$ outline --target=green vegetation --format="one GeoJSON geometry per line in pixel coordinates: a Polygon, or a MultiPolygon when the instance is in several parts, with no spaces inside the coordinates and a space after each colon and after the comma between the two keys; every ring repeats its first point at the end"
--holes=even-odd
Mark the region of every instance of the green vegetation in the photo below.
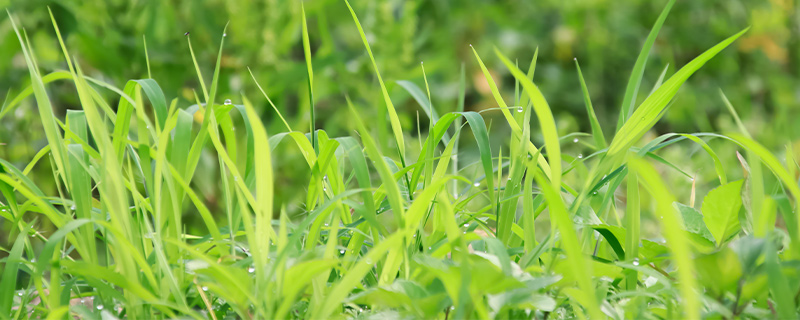
{"type": "MultiPolygon", "coordinates": [[[[109,53],[106,63],[86,64],[61,31],[63,12],[91,11],[94,1],[49,10],[50,35],[26,33],[13,11],[7,15],[29,80],[10,89],[0,112],[2,123],[29,123],[25,131],[4,134],[29,138],[8,141],[0,159],[0,230],[3,240],[0,280],[0,319],[42,318],[131,319],[171,318],[316,319],[340,318],[513,319],[734,319],[787,319],[800,317],[800,235],[798,169],[792,145],[790,109],[775,109],[775,126],[755,125],[777,135],[764,143],[738,115],[739,106],[718,89],[712,93],[729,121],[718,134],[703,115],[693,119],[705,132],[657,134],[656,124],[676,109],[692,75],[716,78],[704,68],[749,33],[745,24],[727,30],[674,72],[662,65],[651,75],[648,60],[659,40],[674,41],[661,34],[676,3],[669,0],[651,22],[652,26],[639,50],[613,112],[593,95],[594,80],[569,58],[571,86],[541,87],[541,54],[535,46],[526,59],[511,59],[504,48],[481,44],[448,48],[434,58],[434,73],[453,72],[455,87],[446,90],[424,71],[427,64],[401,71],[404,59],[383,61],[371,46],[400,39],[399,48],[408,45],[406,33],[377,38],[363,27],[362,7],[331,0],[293,5],[269,16],[286,16],[276,51],[298,49],[291,65],[266,82],[259,70],[237,65],[225,42],[248,46],[247,22],[257,21],[259,13],[245,14],[224,27],[186,34],[186,61],[161,71],[165,61],[142,43],[143,78],[123,81],[126,60],[109,53]],[[339,58],[324,13],[329,6],[347,14],[347,37],[356,36],[369,77],[350,79],[339,58]],[[57,54],[67,69],[44,73],[38,45],[56,38],[57,54]],[[493,107],[471,111],[469,77],[493,107]],[[213,60],[192,45],[198,35],[206,45],[213,34],[220,43],[213,60]],[[584,103],[564,122],[557,106],[569,101],[584,103]],[[195,88],[183,90],[188,72],[193,72],[195,88]],[[388,78],[384,67],[413,77],[388,78]],[[443,67],[454,57],[465,58],[462,65],[443,67]],[[108,78],[93,69],[111,68],[108,78]],[[502,80],[514,85],[513,96],[502,80]]],[[[167,20],[172,4],[163,4],[144,14],[148,27],[167,20]]],[[[429,5],[410,1],[414,8],[402,6],[404,16],[429,5]]],[[[600,64],[607,56],[597,53],[583,66],[600,64]]],[[[666,120],[670,128],[686,128],[674,117],[666,120]]],[[[443,5],[433,5],[435,10],[463,11],[443,5]]],[[[239,13],[255,9],[242,2],[239,13]]],[[[81,40],[78,51],[94,46],[81,40]]],[[[697,39],[706,39],[703,31],[694,30],[697,39]]]]}

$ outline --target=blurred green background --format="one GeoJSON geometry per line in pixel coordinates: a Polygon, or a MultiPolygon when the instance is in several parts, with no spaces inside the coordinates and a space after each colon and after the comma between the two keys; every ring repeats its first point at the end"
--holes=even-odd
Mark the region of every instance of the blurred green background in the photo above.
{"type": "MultiPolygon", "coordinates": [[[[424,88],[420,61],[424,61],[435,108],[441,113],[455,110],[461,67],[465,67],[467,83],[466,110],[479,110],[496,107],[468,45],[474,44],[511,102],[515,83],[491,51],[496,46],[526,70],[536,48],[540,50],[535,79],[553,109],[561,134],[589,130],[573,57],[580,61],[596,111],[608,138],[613,134],[628,77],[647,34],[667,1],[637,0],[536,0],[384,1],[352,0],[408,136],[416,136],[418,112],[424,133],[428,122],[417,103],[394,80],[409,80],[424,88]]],[[[295,130],[307,131],[309,124],[306,72],[301,43],[300,1],[261,0],[257,1],[65,0],[0,0],[0,7],[11,11],[28,33],[43,74],[66,68],[47,10],[50,6],[69,47],[87,74],[122,87],[127,80],[148,77],[142,36],[146,36],[152,74],[169,99],[178,98],[181,108],[193,104],[192,89],[200,89],[184,34],[189,31],[205,80],[209,83],[223,28],[229,22],[222,64],[221,97],[239,103],[242,92],[258,106],[270,134],[286,130],[257,89],[247,70],[248,66],[295,130]]],[[[667,19],[649,59],[638,102],[642,100],[666,66],[668,76],[700,53],[727,37],[751,25],[751,31],[711,61],[686,83],[655,132],[728,132],[736,128],[719,95],[719,89],[725,92],[757,140],[776,151],[800,135],[798,99],[800,95],[800,45],[798,41],[800,22],[797,0],[678,0],[667,19]]],[[[344,0],[305,0],[313,55],[317,128],[324,128],[332,137],[352,134],[353,125],[346,110],[345,94],[357,103],[379,138],[389,141],[382,99],[375,75],[344,0]]],[[[17,110],[0,120],[0,156],[23,167],[46,142],[31,98],[26,100],[17,110]]],[[[10,100],[29,83],[29,75],[7,14],[0,15],[0,94],[10,100]]],[[[291,164],[300,157],[288,149],[277,152],[278,203],[287,204],[304,193],[291,185],[303,185],[309,174],[291,164]]],[[[58,115],[79,106],[73,85],[62,80],[47,86],[58,115]]],[[[498,112],[485,113],[495,143],[505,143],[508,130],[498,112]]],[[[697,161],[682,163],[687,172],[713,172],[711,160],[697,155],[697,161]]],[[[729,144],[713,145],[731,170],[736,170],[735,148],[729,144]]],[[[202,175],[194,182],[214,207],[217,181],[203,181],[202,175]]],[[[665,153],[664,158],[684,158],[698,149],[688,144],[665,153]]],[[[52,175],[46,167],[33,172],[33,181],[52,181],[52,175]]],[[[466,154],[462,167],[472,162],[468,155],[474,146],[467,132],[462,147],[466,154]]],[[[209,154],[201,165],[207,170],[217,170],[214,156],[209,154]]],[[[107,90],[109,104],[115,107],[117,98],[107,90]]],[[[699,181],[714,183],[713,173],[699,181]]],[[[581,153],[579,145],[565,152],[581,153]]]]}

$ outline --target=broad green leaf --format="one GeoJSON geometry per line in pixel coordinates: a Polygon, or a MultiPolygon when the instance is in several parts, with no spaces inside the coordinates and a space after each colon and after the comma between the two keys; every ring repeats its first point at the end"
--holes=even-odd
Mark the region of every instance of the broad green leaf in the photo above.
{"type": "Polygon", "coordinates": [[[734,293],[737,287],[737,283],[742,279],[742,267],[738,257],[734,251],[726,247],[717,252],[700,256],[695,259],[700,282],[708,289],[713,296],[718,296],[727,292],[734,293]]]}
{"type": "Polygon", "coordinates": [[[741,190],[742,190],[743,180],[739,180],[721,186],[714,189],[704,198],[701,210],[705,224],[718,245],[720,245],[729,238],[739,232],[740,228],[739,218],[739,211],[742,205],[741,190]]]}
{"type": "Polygon", "coordinates": [[[681,214],[684,221],[684,225],[687,231],[694,234],[698,235],[706,239],[711,242],[715,242],[714,238],[707,227],[702,214],[693,208],[679,203],[674,203],[674,205],[678,210],[681,214]]]}

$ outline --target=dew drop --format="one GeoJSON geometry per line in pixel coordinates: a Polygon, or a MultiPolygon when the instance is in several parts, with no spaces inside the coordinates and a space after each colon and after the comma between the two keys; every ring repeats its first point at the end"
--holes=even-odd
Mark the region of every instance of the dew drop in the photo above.
{"type": "Polygon", "coordinates": [[[581,155],[580,153],[578,156],[579,159],[582,159],[583,157],[582,153],[581,155]]]}
{"type": "Polygon", "coordinates": [[[146,129],[149,129],[151,127],[148,125],[147,124],[146,129]]]}
{"type": "Polygon", "coordinates": [[[73,204],[70,208],[70,209],[74,211],[75,209],[76,211],[76,205],[73,204]]]}
{"type": "Polygon", "coordinates": [[[596,195],[599,193],[596,191],[595,191],[591,194],[596,195]]]}
{"type": "Polygon", "coordinates": [[[191,32],[185,32],[184,36],[188,36],[190,33],[191,32]]]}
{"type": "Polygon", "coordinates": [[[432,251],[432,247],[431,247],[426,248],[430,251],[431,249],[432,251]]]}
{"type": "Polygon", "coordinates": [[[532,160],[533,158],[534,157],[530,154],[527,155],[528,160],[532,160]]]}
{"type": "Polygon", "coordinates": [[[456,307],[452,306],[451,305],[450,310],[455,310],[455,308],[456,307]]]}
{"type": "Polygon", "coordinates": [[[574,138],[573,141],[573,143],[578,143],[579,141],[579,139],[578,138],[574,138]]]}
{"type": "Polygon", "coordinates": [[[23,296],[23,291],[22,293],[21,291],[16,294],[19,296],[23,296]]]}
{"type": "Polygon", "coordinates": [[[417,237],[417,234],[413,234],[412,237],[415,238],[417,237]]]}
{"type": "Polygon", "coordinates": [[[103,310],[104,306],[103,308],[103,305],[100,305],[96,306],[96,309],[99,310],[103,310]]]}
{"type": "Polygon", "coordinates": [[[523,108],[524,107],[518,107],[517,112],[521,113],[522,112],[524,111],[523,108]]]}
{"type": "Polygon", "coordinates": [[[469,227],[469,225],[470,224],[466,223],[462,226],[467,227],[469,227]]]}
{"type": "Polygon", "coordinates": [[[248,269],[248,273],[253,273],[255,272],[255,268],[253,267],[249,267],[248,269]]]}
{"type": "Polygon", "coordinates": [[[31,258],[31,263],[35,263],[36,261],[36,260],[34,257],[32,260],[31,258]]]}
{"type": "Polygon", "coordinates": [[[346,250],[342,250],[344,249],[340,250],[339,249],[340,254],[345,254],[346,250]]]}
{"type": "Polygon", "coordinates": [[[473,185],[473,186],[478,187],[480,186],[480,183],[479,182],[475,182],[473,185]]]}
{"type": "Polygon", "coordinates": [[[373,263],[371,259],[367,258],[366,260],[365,258],[365,263],[368,265],[372,265],[373,263]]]}
{"type": "Polygon", "coordinates": [[[224,105],[231,105],[232,103],[230,99],[226,99],[224,102],[224,105]]]}
{"type": "Polygon", "coordinates": [[[203,291],[208,291],[208,287],[204,286],[201,288],[203,291]]]}
{"type": "Polygon", "coordinates": [[[226,37],[227,35],[227,33],[223,33],[223,37],[226,37]]]}
{"type": "Polygon", "coordinates": [[[641,263],[639,263],[639,259],[638,258],[634,258],[633,262],[632,263],[633,265],[637,266],[641,263]]]}

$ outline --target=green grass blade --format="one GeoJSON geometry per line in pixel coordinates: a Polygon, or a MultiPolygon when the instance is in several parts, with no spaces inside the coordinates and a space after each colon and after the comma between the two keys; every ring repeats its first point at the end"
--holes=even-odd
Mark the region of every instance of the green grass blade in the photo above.
{"type": "Polygon", "coordinates": [[[10,12],[8,12],[9,19],[20,43],[23,53],[31,78],[33,92],[36,100],[39,113],[48,143],[51,147],[58,173],[63,179],[67,180],[66,161],[66,150],[62,142],[63,138],[58,128],[52,105],[46,91],[33,56],[32,48],[27,46],[10,12]]]}
{"type": "Polygon", "coordinates": [[[637,141],[659,120],[668,104],[675,95],[680,87],[688,78],[708,61],[747,31],[749,29],[745,29],[714,46],[687,64],[672,76],[637,108],[631,117],[618,131],[611,143],[608,150],[608,158],[615,159],[624,153],[631,146],[637,141]]]}
{"type": "Polygon", "coordinates": [[[279,117],[286,127],[289,132],[293,131],[288,123],[280,112],[269,97],[257,80],[252,72],[248,66],[248,72],[250,73],[251,77],[259,90],[264,96],[267,100],[270,105],[279,117]]]}
{"type": "Polygon", "coordinates": [[[533,174],[537,182],[541,187],[548,205],[551,219],[560,233],[562,244],[566,253],[569,269],[573,276],[578,282],[579,291],[575,293],[579,295],[580,301],[589,312],[591,318],[596,319],[600,319],[604,318],[602,313],[596,301],[595,289],[592,284],[591,277],[592,272],[591,263],[585,259],[571,219],[568,211],[561,197],[556,189],[543,178],[541,174],[528,172],[528,174],[533,174]]]}
{"type": "MultiPolygon", "coordinates": [[[[639,257],[639,247],[641,227],[640,214],[639,187],[638,177],[635,172],[627,175],[627,199],[625,215],[625,228],[626,232],[625,249],[627,260],[632,263],[639,257]]],[[[636,290],[638,279],[638,272],[632,270],[627,274],[625,279],[626,283],[626,289],[630,291],[636,290]]]]}
{"type": "MultiPolygon", "coordinates": [[[[776,157],[763,146],[757,142],[741,134],[732,133],[727,135],[731,138],[759,157],[764,165],[766,165],[784,185],[794,199],[800,199],[800,188],[795,180],[787,171],[776,157]]],[[[800,201],[795,200],[796,212],[800,212],[800,201]]],[[[797,219],[798,226],[795,226],[796,230],[800,230],[800,219],[797,219]]],[[[800,243],[800,239],[792,239],[795,244],[800,243]]],[[[797,255],[800,248],[795,247],[793,250],[797,255]]]]}
{"type": "Polygon", "coordinates": [[[746,128],[735,109],[722,90],[720,88],[719,92],[720,96],[724,103],[726,107],[733,117],[738,128],[742,134],[749,138],[753,138],[752,137],[749,132],[746,128]]]}
{"type": "Polygon", "coordinates": [[[306,18],[305,9],[301,1],[302,27],[302,41],[308,76],[307,80],[310,106],[310,131],[312,144],[314,147],[315,152],[319,153],[319,145],[316,137],[315,120],[316,122],[315,113],[313,87],[313,70],[312,65],[309,39],[306,18]]]}
{"type": "MultiPolygon", "coordinates": [[[[271,155],[269,146],[267,133],[257,114],[248,100],[243,96],[244,104],[246,108],[251,127],[253,130],[255,153],[255,161],[258,165],[255,168],[256,196],[258,200],[258,206],[253,209],[256,215],[255,226],[256,224],[254,242],[250,246],[254,249],[254,258],[257,268],[263,270],[266,266],[268,262],[270,234],[274,234],[271,223],[272,219],[273,201],[273,175],[271,155]]],[[[265,281],[265,276],[259,274],[258,280],[265,281]]],[[[265,283],[256,287],[261,288],[265,283]]]]}
{"type": "Polygon", "coordinates": [[[380,74],[379,70],[362,27],[357,17],[355,12],[347,0],[344,0],[352,16],[371,61],[379,82],[390,120],[391,125],[401,160],[404,164],[405,150],[405,144],[401,125],[392,101],[390,99],[389,94],[380,74]]]}
{"type": "Polygon", "coordinates": [[[683,219],[673,206],[675,199],[655,169],[648,163],[638,158],[629,159],[629,166],[641,180],[656,201],[657,205],[656,213],[660,216],[661,230],[669,245],[673,258],[676,262],[683,313],[684,319],[700,319],[700,303],[693,259],[689,244],[683,232],[684,228],[683,219]]]}
{"type": "Polygon", "coordinates": [[[671,9],[676,0],[670,0],[663,10],[650,32],[636,61],[627,85],[616,131],[620,131],[622,127],[628,120],[632,118],[636,98],[644,73],[645,66],[650,52],[654,44],[658,34],[671,9]]]}
{"type": "Polygon", "coordinates": [[[514,77],[519,81],[530,99],[539,122],[545,142],[545,147],[547,151],[548,162],[550,166],[551,174],[549,178],[555,190],[560,190],[561,186],[561,152],[557,129],[555,123],[552,113],[548,104],[536,85],[520,70],[498,50],[495,47],[495,53],[511,72],[514,77]]]}
{"type": "Polygon", "coordinates": [[[592,131],[592,135],[595,141],[595,145],[598,150],[607,147],[607,144],[603,134],[602,129],[600,125],[591,102],[588,90],[577,59],[575,59],[575,63],[577,70],[581,86],[585,104],[591,127],[592,131]]]}
{"type": "Polygon", "coordinates": [[[383,156],[369,133],[363,123],[354,106],[350,103],[348,98],[348,105],[355,121],[361,137],[361,139],[367,154],[372,161],[375,168],[378,172],[386,193],[389,202],[396,220],[399,227],[405,226],[404,220],[405,212],[403,201],[399,188],[387,164],[383,160],[383,156]]]}
{"type": "Polygon", "coordinates": [[[494,194],[494,187],[493,168],[491,148],[489,141],[488,133],[483,119],[478,113],[472,112],[464,112],[463,114],[469,124],[478,145],[481,161],[484,171],[488,195],[492,202],[492,208],[496,207],[496,200],[494,194]]]}
{"type": "Polygon", "coordinates": [[[17,281],[18,273],[23,251],[30,226],[27,226],[21,230],[6,258],[2,274],[2,278],[0,278],[0,314],[4,315],[9,315],[11,312],[17,281]]]}

